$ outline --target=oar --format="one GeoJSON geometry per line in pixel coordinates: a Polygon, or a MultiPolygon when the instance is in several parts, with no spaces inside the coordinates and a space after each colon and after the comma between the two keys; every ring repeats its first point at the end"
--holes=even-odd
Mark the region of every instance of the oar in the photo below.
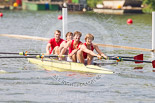
{"type": "Polygon", "coordinates": [[[29,55],[40,55],[42,53],[28,53],[27,51],[25,52],[14,53],[12,52],[0,52],[0,54],[11,54],[22,55],[26,55],[24,56],[29,55]]]}
{"type": "Polygon", "coordinates": [[[127,59],[119,58],[120,57],[114,58],[110,57],[107,59],[111,60],[124,61],[132,61],[136,63],[152,63],[153,68],[155,68],[155,60],[151,61],[136,60],[127,59]]]}
{"type": "MultiPolygon", "coordinates": [[[[57,55],[36,55],[34,56],[0,56],[0,58],[45,58],[56,57],[60,57],[57,55]]],[[[64,55],[61,57],[65,57],[69,55],[64,55]]]]}
{"type": "MultiPolygon", "coordinates": [[[[140,54],[133,57],[123,56],[108,56],[108,58],[123,58],[124,59],[125,58],[137,60],[143,60],[143,54],[140,54]]],[[[135,63],[142,63],[137,61],[136,61],[135,63]]],[[[96,56],[95,55],[95,57],[96,57],[96,56]]]]}
{"type": "MultiPolygon", "coordinates": [[[[133,57],[123,56],[118,56],[117,57],[124,58],[132,59],[137,60],[143,60],[143,54],[140,54],[133,57]]],[[[108,56],[109,57],[115,57],[117,56],[108,56]]],[[[134,62],[137,63],[142,63],[140,62],[134,62]]]]}

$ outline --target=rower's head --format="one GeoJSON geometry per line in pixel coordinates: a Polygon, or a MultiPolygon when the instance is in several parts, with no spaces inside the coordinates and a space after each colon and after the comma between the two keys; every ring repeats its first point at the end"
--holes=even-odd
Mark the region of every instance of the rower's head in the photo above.
{"type": "Polygon", "coordinates": [[[74,37],[75,42],[76,41],[80,41],[80,37],[82,36],[82,33],[78,31],[75,31],[73,35],[74,37]]]}
{"type": "Polygon", "coordinates": [[[92,34],[88,33],[87,35],[86,33],[85,39],[86,43],[91,44],[94,39],[94,36],[92,34]]]}
{"type": "Polygon", "coordinates": [[[68,40],[72,40],[73,38],[73,33],[71,32],[67,32],[66,34],[66,38],[67,42],[68,40]]]}
{"type": "Polygon", "coordinates": [[[54,34],[56,40],[57,38],[57,40],[60,39],[61,35],[61,31],[60,30],[56,30],[54,34]]]}

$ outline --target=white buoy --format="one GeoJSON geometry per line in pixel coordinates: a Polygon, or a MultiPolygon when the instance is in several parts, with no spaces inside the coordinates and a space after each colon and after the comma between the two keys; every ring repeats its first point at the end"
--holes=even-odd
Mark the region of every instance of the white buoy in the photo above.
{"type": "Polygon", "coordinates": [[[61,20],[63,21],[62,25],[63,33],[63,39],[65,39],[65,35],[68,31],[67,22],[67,18],[68,12],[67,11],[67,7],[63,7],[62,10],[63,19],[61,20]]]}
{"type": "Polygon", "coordinates": [[[152,50],[155,50],[155,12],[152,12],[152,50]]]}

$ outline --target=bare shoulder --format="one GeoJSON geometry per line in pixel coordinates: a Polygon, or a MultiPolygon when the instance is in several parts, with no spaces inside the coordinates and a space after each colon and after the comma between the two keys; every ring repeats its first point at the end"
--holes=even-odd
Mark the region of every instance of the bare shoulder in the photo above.
{"type": "Polygon", "coordinates": [[[83,44],[78,46],[82,49],[85,49],[87,47],[82,43],[83,44]]]}
{"type": "Polygon", "coordinates": [[[47,43],[47,46],[51,46],[51,44],[49,43],[47,43]]]}
{"type": "Polygon", "coordinates": [[[64,46],[65,45],[65,41],[63,41],[60,45],[60,46],[64,46]]]}
{"type": "Polygon", "coordinates": [[[92,43],[93,47],[96,48],[98,47],[96,44],[92,43]]]}
{"type": "Polygon", "coordinates": [[[67,42],[63,41],[62,44],[66,43],[67,42]]]}

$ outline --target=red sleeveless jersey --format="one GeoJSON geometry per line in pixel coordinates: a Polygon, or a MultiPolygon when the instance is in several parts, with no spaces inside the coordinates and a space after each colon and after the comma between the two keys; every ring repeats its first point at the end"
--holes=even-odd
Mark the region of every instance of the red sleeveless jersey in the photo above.
{"type": "Polygon", "coordinates": [[[50,39],[48,43],[52,44],[51,45],[51,47],[50,54],[51,54],[53,50],[56,46],[60,46],[60,44],[65,40],[61,39],[60,39],[58,43],[57,41],[56,43],[55,38],[51,38],[53,39],[50,39]]]}
{"type": "MultiPolygon", "coordinates": [[[[83,52],[84,59],[88,58],[87,57],[87,53],[83,52]]],[[[91,43],[91,49],[93,52],[94,48],[93,45],[91,43]]],[[[87,48],[86,43],[84,43],[84,44],[87,48]]]]}
{"type": "MultiPolygon", "coordinates": [[[[74,40],[72,40],[71,46],[69,48],[69,54],[74,50],[73,46],[74,40]]],[[[83,42],[79,41],[77,48],[79,48],[79,45],[83,42]]]]}

